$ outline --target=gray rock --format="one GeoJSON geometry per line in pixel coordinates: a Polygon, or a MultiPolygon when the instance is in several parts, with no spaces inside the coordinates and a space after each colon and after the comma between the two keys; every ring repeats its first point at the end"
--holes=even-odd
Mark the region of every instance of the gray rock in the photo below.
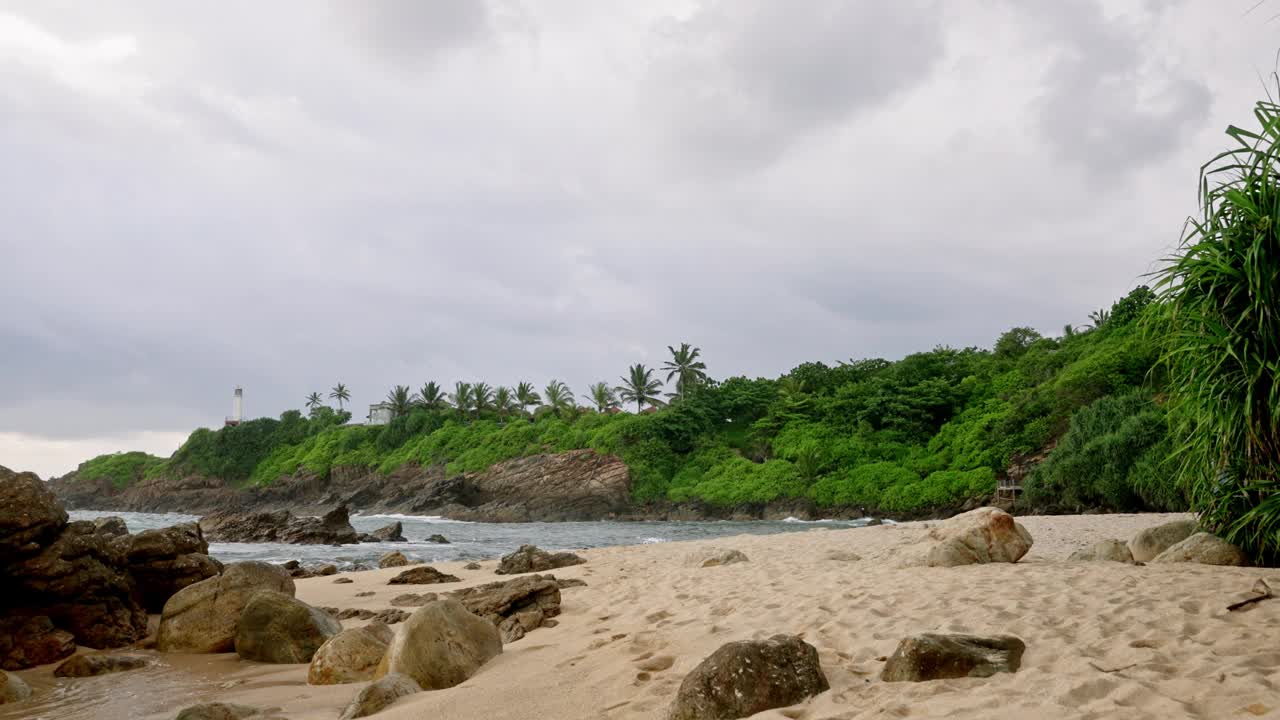
{"type": "Polygon", "coordinates": [[[146,657],[125,655],[91,655],[81,654],[72,657],[54,669],[54,677],[64,677],[81,678],[135,670],[146,666],[151,663],[146,657]]]}
{"type": "Polygon", "coordinates": [[[289,595],[269,590],[260,590],[251,597],[240,616],[234,642],[236,653],[243,659],[269,663],[310,663],[319,648],[328,640],[342,632],[341,623],[329,615],[289,595]]]}
{"type": "Polygon", "coordinates": [[[378,529],[368,534],[369,542],[406,542],[406,538],[402,535],[402,524],[399,520],[388,525],[378,529]]]}
{"type": "Polygon", "coordinates": [[[750,561],[744,553],[735,549],[713,547],[700,549],[687,555],[684,563],[686,567],[703,568],[734,564],[750,561]]]}
{"type": "Polygon", "coordinates": [[[1005,511],[991,507],[982,507],[953,517],[931,527],[923,540],[914,550],[914,555],[908,558],[906,565],[923,565],[931,567],[948,567],[997,562],[1015,563],[1028,552],[1033,543],[1031,535],[1005,511]]]}
{"type": "Polygon", "coordinates": [[[1149,562],[1157,556],[1174,545],[1188,538],[1197,531],[1197,521],[1192,519],[1167,523],[1140,531],[1129,541],[1128,546],[1133,558],[1137,562],[1149,562]]]}
{"type": "Polygon", "coordinates": [[[531,545],[522,545],[518,550],[502,557],[495,573],[500,575],[539,572],[585,563],[586,559],[569,552],[550,553],[531,545]]]}
{"type": "Polygon", "coordinates": [[[741,641],[726,644],[715,651],[684,678],[669,714],[670,720],[731,720],[747,717],[766,710],[795,704],[829,689],[829,684],[820,666],[817,649],[795,636],[776,635],[766,641],[741,641]]]}
{"type": "Polygon", "coordinates": [[[430,566],[418,566],[402,572],[387,582],[391,584],[433,584],[459,582],[461,578],[443,573],[430,566]]]}
{"type": "Polygon", "coordinates": [[[157,636],[157,649],[163,652],[212,653],[229,652],[234,649],[237,628],[241,615],[252,596],[260,590],[272,590],[292,597],[296,591],[293,581],[280,567],[261,562],[251,561],[228,565],[222,574],[188,586],[174,595],[165,603],[157,636]]]}
{"type": "Polygon", "coordinates": [[[1082,548],[1073,553],[1068,559],[1072,561],[1111,561],[1132,564],[1136,563],[1127,544],[1119,540],[1109,539],[1100,541],[1086,548],[1082,548]]]}
{"type": "Polygon", "coordinates": [[[404,674],[416,681],[423,690],[434,690],[452,687],[472,676],[489,660],[502,652],[502,643],[497,629],[492,623],[477,616],[456,600],[444,599],[427,604],[413,613],[392,641],[375,674],[378,678],[394,673],[404,674]]]}
{"type": "Polygon", "coordinates": [[[326,641],[314,654],[308,672],[308,683],[314,685],[344,684],[371,680],[395,633],[384,623],[375,622],[363,627],[346,629],[326,641]]]}
{"type": "Polygon", "coordinates": [[[1022,640],[1011,636],[984,637],[965,635],[927,633],[903,639],[882,670],[881,679],[888,682],[917,681],[969,677],[988,677],[999,672],[1017,672],[1026,646],[1022,640]]]}
{"type": "Polygon", "coordinates": [[[1209,533],[1199,532],[1172,546],[1150,561],[1154,564],[1173,563],[1195,563],[1211,565],[1244,567],[1249,565],[1248,559],[1240,548],[1209,533]]]}
{"type": "Polygon", "coordinates": [[[392,673],[373,682],[361,690],[343,711],[340,720],[353,720],[375,714],[402,697],[421,692],[422,688],[411,678],[399,673],[392,673]]]}
{"type": "Polygon", "coordinates": [[[25,681],[16,675],[0,670],[0,705],[22,701],[30,698],[32,691],[25,681]]]}
{"type": "Polygon", "coordinates": [[[394,567],[400,567],[409,565],[409,560],[404,554],[398,551],[392,551],[382,555],[378,561],[378,567],[382,569],[394,567]]]}
{"type": "Polygon", "coordinates": [[[444,536],[440,534],[431,534],[427,539],[428,542],[439,544],[451,544],[449,540],[444,536]]]}

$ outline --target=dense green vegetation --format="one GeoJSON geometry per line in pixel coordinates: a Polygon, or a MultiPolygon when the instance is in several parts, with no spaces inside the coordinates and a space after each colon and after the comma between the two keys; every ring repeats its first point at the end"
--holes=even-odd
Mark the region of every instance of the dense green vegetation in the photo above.
{"type": "Polygon", "coordinates": [[[1160,352],[1138,322],[1155,296],[1144,286],[1093,317],[1094,324],[1050,339],[1029,328],[1015,328],[997,338],[991,350],[940,347],[892,362],[880,359],[802,364],[780,378],[712,380],[697,348],[684,344],[669,348],[672,359],[662,367],[675,391],[663,395],[663,381],[653,370],[635,364],[614,385],[594,383],[579,403],[565,383],[553,379],[539,394],[528,382],[509,388],[460,381],[449,395],[434,381],[415,392],[400,384],[387,397],[394,419],[386,426],[347,425],[349,414],[322,405],[319,392],[307,396],[308,415],[295,411],[218,430],[198,429],[170,460],[146,467],[147,475],[202,474],[237,484],[267,484],[297,471],[323,476],[346,465],[390,474],[409,463],[444,466],[452,473],[481,471],[500,461],[537,453],[589,448],[619,455],[631,468],[636,501],[701,502],[723,507],[794,501],[899,514],[943,510],[992,495],[997,477],[1014,460],[1062,441],[1050,460],[1027,480],[1026,505],[1056,511],[1098,506],[1126,510],[1183,508],[1182,496],[1166,488],[1158,456],[1168,448],[1166,415],[1158,400],[1163,376],[1151,372],[1160,352]]]}
{"type": "Polygon", "coordinates": [[[143,478],[148,471],[163,464],[166,460],[138,451],[98,456],[81,464],[76,471],[79,477],[97,480],[105,478],[110,479],[114,487],[123,488],[143,478]]]}

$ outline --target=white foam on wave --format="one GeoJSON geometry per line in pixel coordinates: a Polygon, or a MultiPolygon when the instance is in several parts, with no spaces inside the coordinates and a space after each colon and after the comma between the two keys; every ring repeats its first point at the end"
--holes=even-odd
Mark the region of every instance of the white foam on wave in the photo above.
{"type": "Polygon", "coordinates": [[[359,513],[350,516],[354,518],[374,519],[411,520],[431,523],[450,524],[475,524],[471,521],[464,521],[445,518],[441,516],[425,516],[394,513],[363,514],[359,513]]]}
{"type": "Polygon", "coordinates": [[[656,537],[650,537],[642,539],[641,544],[652,544],[665,543],[669,541],[664,538],[656,537]]]}
{"type": "Polygon", "coordinates": [[[804,520],[791,516],[783,519],[781,522],[788,523],[812,524],[817,523],[830,523],[836,520],[832,519],[804,520]]]}

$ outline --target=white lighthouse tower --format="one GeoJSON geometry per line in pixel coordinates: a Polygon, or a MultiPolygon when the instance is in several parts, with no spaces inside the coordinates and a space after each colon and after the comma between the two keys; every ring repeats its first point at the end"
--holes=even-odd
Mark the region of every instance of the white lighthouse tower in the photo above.
{"type": "Polygon", "coordinates": [[[237,386],[233,392],[233,399],[232,414],[226,418],[226,426],[232,426],[237,425],[241,423],[243,410],[243,391],[241,387],[237,386]]]}

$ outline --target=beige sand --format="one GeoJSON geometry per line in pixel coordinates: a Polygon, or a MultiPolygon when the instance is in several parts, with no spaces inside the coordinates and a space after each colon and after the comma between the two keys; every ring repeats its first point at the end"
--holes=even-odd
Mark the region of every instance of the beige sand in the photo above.
{"type": "MultiPolygon", "coordinates": [[[[721,643],[782,633],[800,634],[817,647],[832,689],[806,704],[763,713],[758,718],[1195,718],[1280,717],[1280,600],[1260,603],[1245,612],[1227,613],[1224,606],[1244,596],[1259,577],[1280,589],[1280,570],[1066,562],[1071,550],[1103,538],[1129,538],[1136,530],[1181,516],[1098,515],[1021,519],[1036,540],[1032,552],[1016,565],[899,569],[876,558],[925,531],[920,524],[731,538],[586,551],[589,564],[557,571],[557,576],[583,578],[590,586],[566,589],[560,626],[535,630],[457,688],[407,697],[375,717],[386,719],[662,718],[684,675],[721,643]],[[1028,644],[1021,672],[988,678],[915,683],[882,683],[877,677],[883,661],[903,636],[924,631],[1014,634],[1028,644]],[[749,563],[702,569],[684,568],[684,557],[698,545],[736,548],[749,555],[749,563]],[[863,557],[857,561],[831,559],[830,555],[851,552],[863,557]]],[[[203,660],[201,676],[221,700],[281,708],[289,718],[334,718],[360,686],[307,687],[304,666],[266,667],[222,656],[203,660]]],[[[351,574],[354,584],[333,584],[333,577],[299,581],[299,597],[315,605],[382,609],[399,592],[457,588],[387,586],[394,569],[351,574]],[[354,597],[372,589],[374,597],[354,597]]],[[[489,560],[481,571],[464,571],[459,562],[436,565],[472,584],[495,580],[489,560]]]]}

